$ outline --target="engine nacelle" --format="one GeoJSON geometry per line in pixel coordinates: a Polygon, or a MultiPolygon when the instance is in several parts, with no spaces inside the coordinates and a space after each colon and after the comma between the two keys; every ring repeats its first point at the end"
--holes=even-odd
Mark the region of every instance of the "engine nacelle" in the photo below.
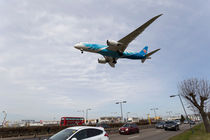
{"type": "Polygon", "coordinates": [[[106,59],[100,58],[98,59],[98,63],[104,64],[107,63],[106,59]]]}
{"type": "Polygon", "coordinates": [[[107,40],[107,45],[110,46],[121,46],[122,44],[122,43],[112,40],[107,40]]]}

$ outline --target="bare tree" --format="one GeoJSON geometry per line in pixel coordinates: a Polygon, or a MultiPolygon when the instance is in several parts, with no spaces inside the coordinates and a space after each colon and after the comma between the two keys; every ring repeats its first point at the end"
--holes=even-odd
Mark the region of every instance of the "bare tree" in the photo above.
{"type": "Polygon", "coordinates": [[[194,78],[186,80],[185,80],[180,83],[179,83],[178,87],[180,95],[186,99],[190,104],[197,108],[202,117],[204,123],[205,129],[207,133],[210,133],[210,124],[208,120],[207,112],[205,112],[205,107],[208,103],[210,99],[210,83],[206,80],[194,78]]]}

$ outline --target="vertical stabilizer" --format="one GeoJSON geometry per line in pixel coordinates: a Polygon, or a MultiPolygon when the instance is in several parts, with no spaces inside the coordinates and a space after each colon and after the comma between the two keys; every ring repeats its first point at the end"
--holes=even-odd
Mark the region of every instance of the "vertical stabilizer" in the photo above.
{"type": "Polygon", "coordinates": [[[140,55],[145,56],[147,54],[148,50],[148,46],[146,46],[140,51],[140,55]]]}

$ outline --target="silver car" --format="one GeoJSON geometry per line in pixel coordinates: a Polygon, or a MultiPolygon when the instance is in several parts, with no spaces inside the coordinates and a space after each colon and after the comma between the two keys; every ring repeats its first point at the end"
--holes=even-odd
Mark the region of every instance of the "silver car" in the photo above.
{"type": "Polygon", "coordinates": [[[108,135],[104,129],[105,128],[99,127],[95,127],[83,126],[80,126],[76,127],[70,127],[63,130],[50,137],[48,140],[100,140],[98,139],[103,140],[109,140],[109,136],[108,135]]]}

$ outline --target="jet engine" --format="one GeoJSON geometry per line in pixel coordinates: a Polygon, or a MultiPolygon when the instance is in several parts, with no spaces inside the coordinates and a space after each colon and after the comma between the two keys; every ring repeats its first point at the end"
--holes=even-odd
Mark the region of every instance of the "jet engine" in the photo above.
{"type": "Polygon", "coordinates": [[[107,63],[107,60],[102,58],[99,58],[98,61],[98,63],[104,64],[107,63]]]}
{"type": "Polygon", "coordinates": [[[115,41],[111,40],[107,40],[107,45],[110,46],[118,46],[122,45],[122,43],[115,41]]]}

